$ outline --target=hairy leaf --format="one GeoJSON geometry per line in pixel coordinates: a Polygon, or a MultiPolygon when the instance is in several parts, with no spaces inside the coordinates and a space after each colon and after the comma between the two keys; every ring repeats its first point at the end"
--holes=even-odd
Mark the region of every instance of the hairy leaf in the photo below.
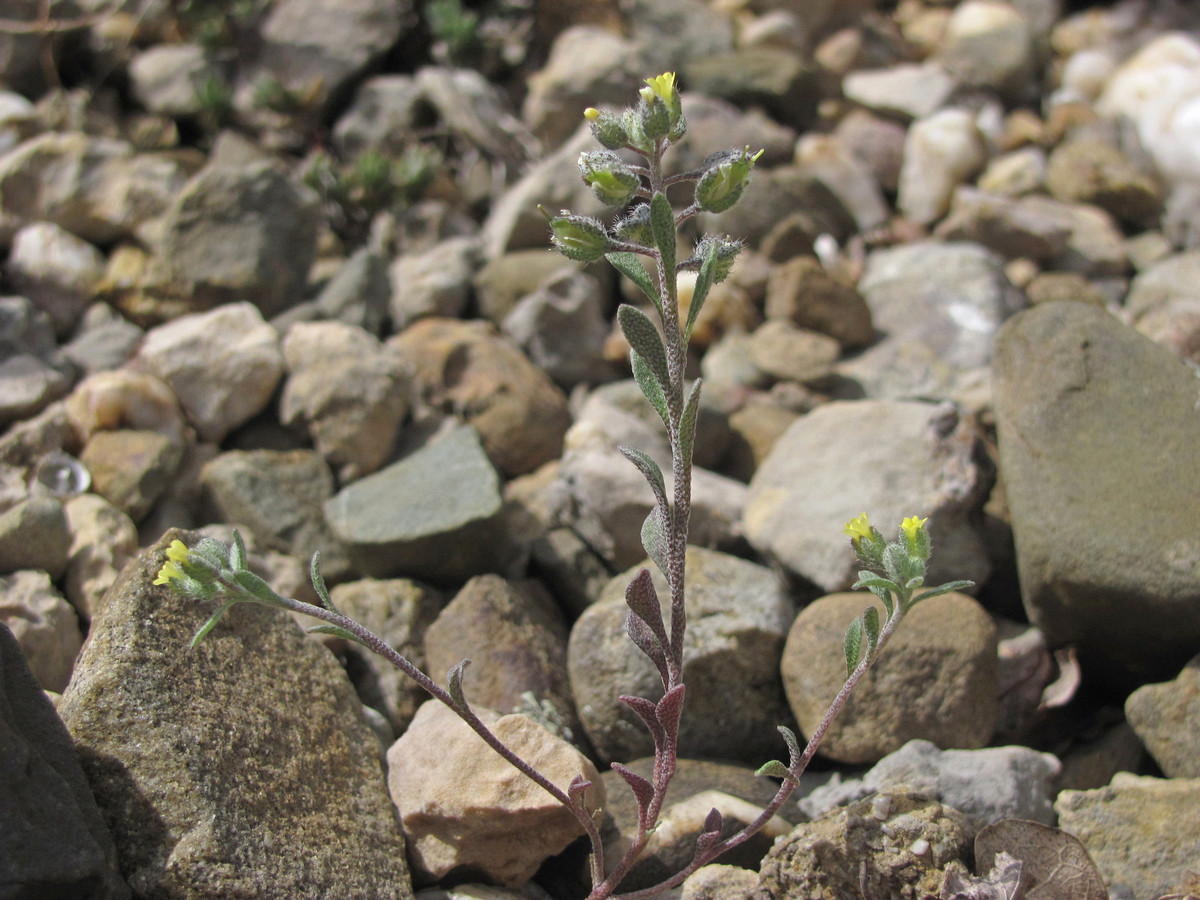
{"type": "Polygon", "coordinates": [[[190,646],[193,649],[207,636],[225,614],[230,609],[239,601],[235,600],[229,600],[223,604],[217,609],[197,632],[193,637],[190,646]]]}
{"type": "Polygon", "coordinates": [[[306,633],[311,634],[325,634],[335,636],[354,643],[362,644],[361,640],[358,636],[343,628],[332,624],[324,624],[305,628],[306,633]]]}
{"type": "Polygon", "coordinates": [[[643,359],[664,392],[670,391],[670,378],[665,348],[660,334],[650,319],[638,308],[628,304],[622,304],[618,309],[617,319],[623,333],[633,350],[643,359]]]}
{"type": "Polygon", "coordinates": [[[859,661],[863,631],[863,623],[861,618],[856,618],[850,625],[846,633],[844,641],[844,651],[848,677],[852,674],[859,661]]]}
{"type": "Polygon", "coordinates": [[[630,609],[625,616],[625,626],[626,632],[631,641],[654,663],[664,684],[668,683],[669,677],[665,649],[663,644],[645,621],[636,615],[630,609]]]}
{"type": "Polygon", "coordinates": [[[648,556],[663,573],[667,573],[667,540],[662,521],[661,511],[657,507],[652,509],[644,521],[641,531],[641,538],[642,544],[648,556]]]}
{"type": "Polygon", "coordinates": [[[703,826],[703,830],[696,840],[694,859],[700,859],[720,840],[723,818],[718,810],[714,806],[707,815],[703,826]]]}
{"type": "Polygon", "coordinates": [[[635,350],[630,350],[631,365],[634,378],[643,394],[659,414],[666,428],[670,431],[670,420],[669,411],[663,390],[647,363],[635,350]]]}
{"type": "Polygon", "coordinates": [[[699,403],[702,384],[702,380],[698,378],[692,385],[681,416],[679,430],[679,440],[682,452],[684,471],[690,470],[692,462],[692,455],[697,422],[699,413],[699,403]]]}
{"type": "Polygon", "coordinates": [[[781,734],[789,750],[789,758],[793,764],[801,758],[801,751],[799,742],[794,732],[789,728],[780,724],[777,728],[781,734]]]}
{"type": "Polygon", "coordinates": [[[568,796],[578,807],[583,808],[583,800],[585,792],[592,787],[592,782],[588,781],[582,774],[576,774],[568,786],[567,791],[568,796]]]}
{"type": "Polygon", "coordinates": [[[230,568],[229,559],[229,548],[222,542],[213,538],[205,538],[200,540],[189,552],[189,561],[208,565],[214,571],[230,568]]]}
{"type": "Polygon", "coordinates": [[[638,256],[631,252],[614,252],[606,255],[606,259],[621,273],[630,278],[653,304],[661,317],[662,312],[661,299],[657,290],[649,274],[642,264],[638,256]]]}
{"type": "Polygon", "coordinates": [[[786,779],[794,779],[787,766],[777,760],[771,760],[759,768],[754,775],[768,777],[786,779]]]}
{"type": "Polygon", "coordinates": [[[234,580],[258,601],[267,605],[282,606],[281,599],[262,578],[252,572],[243,569],[234,573],[234,580]]]}
{"type": "Polygon", "coordinates": [[[462,682],[465,668],[471,663],[470,659],[465,658],[449,669],[447,673],[447,691],[455,704],[464,709],[469,708],[463,691],[462,682]]]}
{"type": "Polygon", "coordinates": [[[663,620],[660,602],[649,569],[642,567],[626,587],[625,598],[630,611],[648,627],[664,646],[667,642],[667,636],[663,620]]]}
{"type": "Polygon", "coordinates": [[[867,640],[867,657],[873,657],[877,648],[880,631],[879,613],[876,607],[872,606],[866,609],[862,617],[864,634],[867,640]]]}
{"type": "Polygon", "coordinates": [[[665,744],[665,732],[657,717],[657,709],[655,703],[645,698],[623,695],[617,699],[630,708],[642,721],[653,738],[656,749],[661,749],[665,744]]]}
{"type": "Polygon", "coordinates": [[[320,551],[315,551],[310,564],[310,580],[323,606],[333,612],[338,612],[332,601],[325,581],[320,569],[320,551]]]}
{"type": "Polygon", "coordinates": [[[918,602],[954,591],[964,590],[974,586],[974,581],[960,580],[943,584],[922,593],[912,598],[909,604],[909,609],[918,602]]]}
{"type": "Polygon", "coordinates": [[[654,788],[650,781],[635,773],[620,763],[613,762],[610,767],[623,778],[632,791],[639,808],[639,815],[643,815],[654,799],[654,788]]]}
{"type": "Polygon", "coordinates": [[[708,293],[713,283],[717,262],[718,247],[714,244],[710,248],[700,268],[693,292],[683,333],[685,347],[688,343],[696,320],[707,298],[708,293]]]}
{"type": "Polygon", "coordinates": [[[678,728],[684,705],[685,693],[685,685],[679,684],[669,690],[658,703],[656,707],[656,717],[667,735],[674,736],[678,734],[678,728]]]}
{"type": "Polygon", "coordinates": [[[645,477],[650,485],[661,508],[665,510],[668,506],[664,477],[657,463],[650,457],[642,451],[623,445],[618,447],[618,451],[633,463],[645,477]]]}
{"type": "Polygon", "coordinates": [[[657,191],[651,200],[650,211],[652,233],[662,258],[663,269],[669,279],[675,277],[676,259],[676,229],[673,209],[665,194],[657,191]]]}
{"type": "Polygon", "coordinates": [[[238,529],[234,529],[233,534],[233,541],[229,551],[229,567],[234,570],[240,570],[246,568],[247,556],[245,544],[238,529]]]}

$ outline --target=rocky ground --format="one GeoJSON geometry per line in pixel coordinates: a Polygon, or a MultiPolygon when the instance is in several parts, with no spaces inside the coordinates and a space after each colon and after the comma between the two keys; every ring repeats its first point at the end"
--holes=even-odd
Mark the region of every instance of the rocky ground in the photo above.
{"type": "Polygon", "coordinates": [[[841,633],[864,606],[842,524],[863,510],[888,533],[908,514],[930,517],[934,582],[969,577],[978,587],[919,605],[831,731],[800,798],[731,859],[689,878],[684,898],[1001,897],[1157,898],[1200,894],[1200,239],[1200,19],[1194,3],[1024,0],[710,0],[213,0],[8,0],[0,31],[0,620],[0,897],[382,897],[579,898],[586,869],[573,821],[392,670],[333,638],[306,637],[283,613],[239,607],[194,651],[187,643],[212,610],[152,585],[170,538],[243,533],[255,568],[281,592],[311,600],[306,567],[317,550],[336,602],[436,676],[468,656],[467,696],[556,777],[589,772],[615,848],[636,816],[611,760],[644,768],[652,745],[615,697],[654,690],[653,670],[623,636],[623,587],[643,557],[638,531],[652,500],[618,443],[670,458],[632,378],[614,309],[637,292],[602,266],[580,267],[551,252],[539,206],[609,216],[578,180],[577,155],[595,147],[581,109],[629,104],[643,77],[678,70],[691,131],[667,160],[681,172],[731,144],[765,151],[741,204],[696,226],[746,240],[737,269],[712,293],[692,340],[693,373],[704,377],[689,563],[688,701],[678,777],[650,854],[625,886],[646,886],[686,864],[708,809],[748,822],[775,788],[752,771],[783,751],[776,724],[810,733],[842,679],[841,633]]]}

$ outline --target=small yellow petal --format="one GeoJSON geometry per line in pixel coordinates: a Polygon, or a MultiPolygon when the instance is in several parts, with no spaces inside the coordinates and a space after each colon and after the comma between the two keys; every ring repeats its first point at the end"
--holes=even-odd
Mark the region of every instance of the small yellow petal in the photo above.
{"type": "Polygon", "coordinates": [[[167,585],[172,579],[183,578],[183,573],[174,561],[167,561],[160,570],[157,577],[153,583],[155,585],[167,585]]]}
{"type": "Polygon", "coordinates": [[[188,547],[180,540],[173,540],[166,551],[166,556],[171,560],[178,562],[182,562],[187,559],[190,551],[188,547]]]}
{"type": "Polygon", "coordinates": [[[914,516],[911,516],[904,519],[901,524],[902,529],[910,541],[915,541],[917,533],[923,526],[927,519],[914,516]]]}
{"type": "Polygon", "coordinates": [[[590,121],[596,121],[600,115],[600,110],[590,107],[585,109],[583,114],[586,119],[590,121]]]}
{"type": "Polygon", "coordinates": [[[869,521],[868,516],[865,512],[848,521],[844,528],[844,533],[853,540],[859,539],[870,538],[871,534],[871,527],[869,521]]]}

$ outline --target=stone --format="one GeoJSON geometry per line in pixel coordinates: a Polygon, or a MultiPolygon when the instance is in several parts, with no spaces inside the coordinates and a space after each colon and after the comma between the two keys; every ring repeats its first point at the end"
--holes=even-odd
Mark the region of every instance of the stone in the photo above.
{"type": "Polygon", "coordinates": [[[929,740],[913,739],[883,758],[860,779],[842,780],[836,776],[833,781],[816,789],[800,801],[800,809],[814,819],[829,810],[902,785],[946,804],[963,813],[975,831],[1002,819],[1015,818],[1050,825],[1057,821],[1053,809],[1054,783],[1063,766],[1056,757],[1021,746],[1008,746],[969,750],[941,750],[929,740]]]}
{"type": "Polygon", "coordinates": [[[386,263],[382,255],[367,246],[354,252],[338,269],[313,302],[321,318],[358,327],[377,337],[383,332],[391,290],[386,263]]]}
{"type": "Polygon", "coordinates": [[[1010,511],[1023,604],[1031,622],[1045,632],[1049,646],[1077,645],[1085,671],[1104,671],[1106,679],[1136,677],[1138,684],[1175,674],[1193,654],[1200,638],[1200,553],[1189,524],[1200,514],[1193,495],[1174,486],[1187,481],[1200,432],[1195,412],[1197,378],[1174,354],[1140,335],[1103,310],[1077,303],[1056,303],[1034,307],[1006,324],[996,340],[995,403],[1000,462],[1010,511]],[[1132,518],[1142,524],[1132,531],[1111,525],[1132,518]],[[1165,632],[1159,624],[1165,620],[1174,624],[1165,632]]]}
{"type": "Polygon", "coordinates": [[[83,447],[79,459],[91,473],[93,490],[136,522],[143,520],[177,472],[183,460],[183,448],[168,436],[156,431],[122,429],[96,431],[83,447]]]}
{"type": "Polygon", "coordinates": [[[1126,718],[1162,771],[1169,778],[1200,778],[1200,763],[1194,751],[1200,732],[1200,657],[1194,657],[1172,681],[1142,686],[1129,695],[1125,702],[1126,718]]]}
{"type": "Polygon", "coordinates": [[[1097,140],[1080,138],[1063,142],[1049,156],[1046,171],[1046,186],[1052,196],[1063,201],[1097,206],[1121,221],[1141,230],[1157,225],[1163,209],[1164,198],[1161,185],[1153,178],[1138,170],[1127,156],[1115,147],[1097,140]]]}
{"type": "Polygon", "coordinates": [[[29,298],[50,317],[57,335],[66,336],[74,330],[87,306],[97,291],[105,272],[105,259],[97,248],[54,223],[36,222],[23,227],[15,234],[4,270],[16,291],[29,298]]]}
{"type": "Polygon", "coordinates": [[[928,585],[966,578],[982,584],[991,568],[980,532],[973,523],[992,482],[992,472],[978,462],[979,432],[952,407],[912,401],[860,401],[828,402],[800,418],[781,435],[750,481],[743,518],[745,536],[758,551],[827,592],[846,590],[857,578],[858,565],[842,531],[845,523],[864,510],[886,535],[907,515],[924,515],[936,550],[929,564],[928,585]]]}
{"type": "Polygon", "coordinates": [[[792,128],[802,128],[813,119],[813,72],[801,55],[787,49],[764,47],[744,47],[713,55],[685,58],[680,67],[690,89],[702,94],[721,99],[741,107],[755,105],[767,110],[774,119],[792,128]]]}
{"type": "Polygon", "coordinates": [[[563,436],[571,421],[564,394],[509,341],[488,322],[425,318],[388,340],[415,368],[414,388],[421,402],[438,410],[461,416],[477,430],[489,458],[506,478],[527,473],[561,454],[563,436]]]}
{"type": "Polygon", "coordinates": [[[80,494],[65,501],[64,508],[71,535],[71,542],[63,586],[64,594],[84,621],[90,621],[99,612],[104,596],[126,564],[138,554],[138,530],[131,518],[105,499],[95,494],[80,494]]]}
{"type": "Polygon", "coordinates": [[[100,431],[122,429],[157,432],[182,449],[188,444],[191,433],[175,393],[165,382],[154,376],[128,367],[94,374],[81,381],[66,400],[64,409],[73,440],[85,444],[100,431]]]}
{"type": "Polygon", "coordinates": [[[542,248],[516,251],[497,256],[484,264],[473,276],[472,285],[480,317],[499,325],[523,297],[537,290],[539,286],[565,270],[576,270],[580,266],[560,255],[542,248]]]}
{"type": "Polygon", "coordinates": [[[66,568],[71,539],[68,523],[60,501],[51,497],[31,496],[0,513],[0,574],[9,574],[24,569],[37,569],[48,573],[52,580],[57,580],[66,568]]]}
{"type": "Polygon", "coordinates": [[[1040,147],[1026,146],[992,158],[978,177],[976,185],[983,193],[1014,197],[1039,192],[1045,188],[1047,175],[1047,153],[1040,147]]]}
{"type": "Polygon", "coordinates": [[[403,153],[410,135],[417,122],[422,93],[412,75],[385,74],[367,78],[358,85],[348,109],[339,116],[333,128],[332,137],[334,146],[345,158],[354,159],[368,152],[396,155],[403,153]]]}
{"type": "MultiPolygon", "coordinates": [[[[729,53],[735,46],[733,19],[727,12],[712,8],[701,0],[635,0],[623,10],[631,25],[632,38],[640,47],[653,47],[659,70],[672,70],[681,66],[686,68],[692,60],[729,53]]],[[[688,76],[689,89],[699,94],[709,94],[688,76]]]]}
{"type": "Polygon", "coordinates": [[[501,526],[503,507],[498,474],[484,452],[478,433],[471,426],[460,426],[408,456],[345,487],[325,503],[325,517],[337,538],[344,543],[355,567],[364,574],[378,578],[401,576],[430,581],[436,585],[459,584],[475,575],[502,569],[511,551],[507,534],[501,526]]]}
{"type": "Polygon", "coordinates": [[[919,63],[901,63],[885,68],[862,70],[848,73],[841,84],[846,98],[873,112],[883,115],[900,116],[909,120],[924,119],[932,115],[944,105],[955,89],[955,82],[941,66],[934,62],[919,63]]]}
{"type": "MultiPolygon", "coordinates": [[[[743,760],[757,764],[780,750],[776,725],[789,721],[777,670],[784,636],[794,614],[794,604],[769,569],[726,554],[693,546],[687,550],[688,589],[687,594],[688,625],[684,647],[684,681],[694,686],[679,731],[679,755],[743,760]]],[[[596,601],[575,621],[568,646],[568,664],[575,703],[586,732],[601,759],[622,761],[653,753],[653,742],[642,722],[616,698],[622,694],[658,699],[663,693],[657,669],[627,637],[623,625],[627,612],[625,588],[641,566],[613,578],[596,601]]],[[[669,616],[669,595],[664,576],[652,566],[651,573],[659,599],[669,616]]]]}
{"type": "Polygon", "coordinates": [[[992,90],[1011,105],[1029,100],[1038,63],[1032,30],[1029,21],[1015,5],[999,0],[968,0],[955,8],[948,21],[943,43],[935,59],[963,88],[992,90]]]}
{"type": "Polygon", "coordinates": [[[974,831],[964,815],[948,806],[906,790],[894,789],[840,808],[835,808],[817,820],[799,825],[772,848],[763,861],[758,891],[750,896],[760,900],[837,900],[858,895],[877,897],[938,896],[945,868],[954,861],[965,863],[971,859],[974,831]]]}
{"type": "Polygon", "coordinates": [[[63,396],[70,390],[72,382],[71,368],[56,347],[54,330],[49,316],[25,297],[0,297],[0,426],[29,417],[63,396]]]}
{"type": "Polygon", "coordinates": [[[981,170],[987,159],[986,146],[971,111],[959,108],[947,108],[917,120],[910,126],[906,140],[898,190],[897,207],[907,218],[924,225],[932,224],[948,211],[954,190],[981,170]]]}
{"type": "Polygon", "coordinates": [[[135,359],[135,367],[162,380],[172,389],[202,440],[218,443],[231,431],[253,418],[266,407],[283,375],[284,361],[277,334],[263,319],[259,309],[249,303],[236,301],[208,312],[185,316],[149,331],[135,359]]]}
{"type": "Polygon", "coordinates": [[[749,352],[752,363],[771,380],[792,381],[802,384],[820,384],[832,374],[834,364],[840,355],[840,347],[836,339],[824,334],[799,327],[784,319],[772,319],[755,329],[750,338],[749,352]]]}
{"type": "Polygon", "coordinates": [[[1183,323],[1200,320],[1200,305],[1191,286],[1195,277],[1200,276],[1200,252],[1189,251],[1169,256],[1153,264],[1133,279],[1126,297],[1124,309],[1136,329],[1184,357],[1196,361],[1200,356],[1200,321],[1190,328],[1161,330],[1156,326],[1165,322],[1183,323]]]}
{"type": "Polygon", "coordinates": [[[903,125],[863,109],[854,109],[838,122],[833,133],[843,147],[869,170],[881,190],[889,194],[894,194],[898,187],[906,131],[903,125]]]}
{"type": "MultiPolygon", "coordinates": [[[[413,723],[388,752],[388,786],[402,822],[414,871],[426,879],[435,880],[471,871],[503,886],[517,887],[530,879],[544,860],[562,851],[584,831],[572,814],[540,786],[532,782],[480,740],[468,725],[438,701],[428,701],[418,710],[413,723]]],[[[480,706],[474,710],[496,737],[563,791],[579,775],[592,784],[582,795],[585,809],[602,814],[606,796],[596,768],[577,750],[522,714],[501,715],[480,706]]]]}
{"type": "Polygon", "coordinates": [[[310,265],[315,257],[318,208],[316,195],[291,180],[268,159],[222,164],[217,157],[183,186],[164,218],[156,262],[171,293],[186,298],[189,309],[200,311],[224,304],[252,301],[265,317],[273,317],[301,300],[310,265]]]}
{"type": "Polygon", "coordinates": [[[729,424],[734,436],[728,453],[722,465],[723,471],[741,481],[749,482],[778,439],[799,417],[798,413],[765,397],[758,399],[752,398],[743,407],[730,414],[729,424]]]}
{"type": "Polygon", "coordinates": [[[113,839],[85,778],[71,738],[42,687],[36,681],[12,632],[0,621],[0,739],[7,750],[0,758],[0,820],[6,824],[0,832],[0,882],[6,896],[65,896],[107,900],[127,900],[131,894],[122,876],[113,839]]]}
{"type": "Polygon", "coordinates": [[[293,324],[282,341],[282,351],[288,371],[280,400],[279,415],[282,424],[305,429],[322,458],[334,469],[340,482],[346,483],[374,471],[389,460],[410,406],[411,374],[404,357],[391,344],[382,343],[361,328],[335,321],[293,324]]]}
{"type": "Polygon", "coordinates": [[[102,612],[94,621],[72,681],[59,704],[97,803],[113,831],[123,872],[137,895],[170,892],[195,897],[251,893],[264,898],[344,896],[379,892],[399,898],[412,897],[403,840],[381,776],[378,749],[349,681],[328,650],[304,635],[287,613],[257,605],[235,607],[194,651],[187,645],[215,607],[153,584],[171,540],[194,544],[197,534],[171,530],[124,570],[102,612]]]}
{"type": "Polygon", "coordinates": [[[196,116],[205,112],[200,98],[212,83],[227,86],[230,73],[198,44],[185,43],[150,46],[134,55],[127,67],[132,93],[142,107],[153,113],[174,118],[196,116]]]}
{"type": "Polygon", "coordinates": [[[478,241],[471,237],[454,237],[424,249],[399,256],[389,265],[388,274],[392,288],[389,306],[393,332],[401,332],[418,319],[430,317],[456,318],[464,313],[470,297],[470,280],[477,265],[478,241]]]}
{"type": "Polygon", "coordinates": [[[687,878],[683,883],[680,900],[747,900],[752,897],[759,882],[758,873],[740,866],[717,863],[712,863],[702,867],[687,878]]]}
{"type": "Polygon", "coordinates": [[[573,268],[566,268],[542,282],[536,289],[524,295],[502,319],[501,328],[537,367],[546,372],[561,389],[569,391],[578,385],[609,381],[616,377],[615,367],[604,358],[604,346],[610,332],[610,325],[603,315],[608,303],[604,287],[598,278],[573,268]]]}
{"type": "MultiPolygon", "coordinates": [[[[852,764],[874,763],[916,738],[927,740],[944,749],[977,749],[987,744],[995,728],[998,709],[997,651],[996,629],[989,615],[973,598],[953,592],[917,604],[906,616],[876,663],[867,672],[823,738],[819,752],[829,759],[852,764]]],[[[793,624],[782,656],[782,674],[789,703],[804,735],[812,735],[847,676],[842,641],[850,622],[873,603],[884,617],[881,603],[864,593],[839,593],[824,596],[803,609],[793,624]]]]}
{"type": "Polygon", "coordinates": [[[1126,890],[1129,896],[1155,898],[1182,890],[1189,875],[1195,875],[1195,862],[1200,855],[1200,778],[1161,779],[1122,772],[1115,774],[1110,785],[1092,791],[1063,791],[1055,804],[1061,829],[1079,838],[1112,892],[1126,890]]]}
{"type": "Polygon", "coordinates": [[[948,214],[935,228],[934,235],[942,240],[954,242],[971,242],[982,246],[1008,259],[1027,259],[1051,265],[1065,255],[1071,235],[1070,229],[1060,216],[1039,215],[1045,208],[1035,206],[1018,198],[987,194],[974,188],[962,186],[955,190],[948,214]]]}
{"type": "Polygon", "coordinates": [[[333,582],[344,578],[349,568],[346,549],[342,547],[323,514],[323,505],[334,496],[334,481],[328,465],[317,452],[309,450],[279,451],[226,451],[203,465],[199,478],[206,506],[211,510],[212,521],[242,525],[262,548],[296,557],[305,565],[317,551],[321,553],[321,572],[333,582]]]}
{"type": "Polygon", "coordinates": [[[67,685],[83,639],[74,610],[55,589],[46,573],[42,571],[24,570],[0,578],[0,620],[8,626],[25,656],[31,673],[44,690],[60,693],[67,685]]]}
{"type": "Polygon", "coordinates": [[[861,232],[868,232],[884,225],[890,216],[890,209],[873,171],[838,136],[806,135],[797,144],[796,161],[803,170],[811,174],[827,186],[839,199],[854,219],[857,229],[861,232]]]}
{"type": "Polygon", "coordinates": [[[464,659],[472,660],[463,685],[470,702],[502,713],[522,712],[531,697],[536,704],[553,706],[564,726],[560,736],[571,742],[577,739],[580,727],[567,675],[567,625],[549,593],[535,581],[510,582],[497,575],[482,575],[469,580],[424,632],[424,653],[431,672],[444,673],[464,659]]]}
{"type": "Polygon", "coordinates": [[[84,376],[121,367],[133,356],[144,334],[144,330],[125,318],[105,303],[98,302],[90,304],[84,312],[70,341],[62,346],[62,355],[84,376]]]}

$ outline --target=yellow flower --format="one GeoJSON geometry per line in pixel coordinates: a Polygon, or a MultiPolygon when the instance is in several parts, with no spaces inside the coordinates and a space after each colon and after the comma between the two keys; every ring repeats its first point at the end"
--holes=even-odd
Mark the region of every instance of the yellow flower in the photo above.
{"type": "Polygon", "coordinates": [[[183,572],[178,565],[187,559],[190,551],[188,547],[180,540],[173,540],[166,551],[167,561],[160,570],[153,584],[158,585],[166,585],[173,579],[180,579],[185,577],[183,572]]]}
{"type": "Polygon", "coordinates": [[[583,115],[588,120],[594,122],[600,117],[600,111],[594,107],[585,108],[583,115]]]}
{"type": "Polygon", "coordinates": [[[652,102],[655,97],[661,99],[670,110],[677,101],[677,95],[675,87],[675,72],[668,72],[654,78],[646,79],[647,88],[641,90],[641,96],[648,102],[652,102]]]}
{"type": "Polygon", "coordinates": [[[928,518],[920,518],[915,516],[911,516],[904,519],[901,524],[901,528],[904,532],[910,542],[915,542],[917,534],[924,525],[928,518]]]}
{"type": "Polygon", "coordinates": [[[864,512],[849,521],[844,528],[844,533],[854,541],[871,538],[871,526],[868,519],[868,515],[864,512]]]}

